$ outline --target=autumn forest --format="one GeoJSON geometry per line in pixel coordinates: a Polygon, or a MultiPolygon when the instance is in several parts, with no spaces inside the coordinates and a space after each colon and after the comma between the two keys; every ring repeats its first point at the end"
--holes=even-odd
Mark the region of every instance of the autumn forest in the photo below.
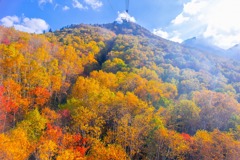
{"type": "Polygon", "coordinates": [[[82,159],[91,160],[123,160],[127,159],[144,160],[239,160],[240,154],[240,62],[230,59],[192,49],[156,36],[139,25],[130,22],[114,23],[99,25],[70,25],[55,31],[42,34],[31,34],[0,26],[0,160],[78,160],[82,159]]]}

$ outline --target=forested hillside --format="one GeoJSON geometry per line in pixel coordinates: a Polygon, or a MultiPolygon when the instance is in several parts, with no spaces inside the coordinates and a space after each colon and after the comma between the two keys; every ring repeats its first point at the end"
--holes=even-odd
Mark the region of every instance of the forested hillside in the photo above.
{"type": "Polygon", "coordinates": [[[43,160],[54,159],[59,160],[92,159],[107,160],[144,159],[157,159],[161,160],[180,159],[192,160],[201,159],[215,159],[238,160],[240,155],[240,62],[220,57],[192,49],[156,36],[139,25],[124,21],[123,24],[113,23],[101,25],[71,25],[56,31],[39,35],[20,32],[13,29],[0,26],[0,159],[9,160],[39,159],[43,160]]]}

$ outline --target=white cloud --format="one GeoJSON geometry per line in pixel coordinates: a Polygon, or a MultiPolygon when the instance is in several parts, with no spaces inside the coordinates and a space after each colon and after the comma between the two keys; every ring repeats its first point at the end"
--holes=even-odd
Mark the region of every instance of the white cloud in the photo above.
{"type": "Polygon", "coordinates": [[[180,34],[176,31],[172,31],[174,32],[169,33],[165,31],[160,28],[159,29],[155,29],[153,30],[153,34],[154,34],[163,38],[168,39],[172,41],[181,43],[183,41],[180,37],[180,34]]]}
{"type": "Polygon", "coordinates": [[[170,38],[169,37],[169,34],[161,29],[161,28],[157,29],[154,29],[153,32],[154,34],[166,39],[170,38]]]}
{"type": "Polygon", "coordinates": [[[118,12],[118,16],[116,20],[118,23],[123,23],[124,19],[125,20],[129,22],[133,22],[136,23],[136,22],[135,18],[131,16],[126,12],[125,11],[123,12],[118,12]]]}
{"type": "Polygon", "coordinates": [[[55,11],[60,5],[59,4],[55,4],[54,9],[55,11]]]}
{"type": "Polygon", "coordinates": [[[73,0],[72,5],[74,8],[83,9],[88,9],[88,8],[84,6],[77,0],[73,0]]]}
{"type": "Polygon", "coordinates": [[[42,5],[48,3],[53,3],[53,0],[38,0],[39,5],[42,5]]]}
{"type": "Polygon", "coordinates": [[[92,9],[98,9],[98,8],[102,7],[103,3],[101,1],[97,0],[84,0],[86,4],[90,5],[92,9]]]}
{"type": "MultiPolygon", "coordinates": [[[[172,20],[171,24],[163,29],[165,33],[166,31],[169,35],[173,35],[173,31],[175,30],[179,33],[182,33],[177,36],[181,39],[185,39],[190,38],[195,36],[204,38],[210,42],[222,48],[228,48],[236,44],[240,43],[240,25],[239,16],[240,12],[239,8],[240,4],[240,1],[236,0],[192,0],[184,4],[183,11],[172,20]]],[[[170,40],[171,36],[168,37],[170,40]]]]}
{"type": "Polygon", "coordinates": [[[169,39],[169,40],[180,43],[184,42],[183,41],[183,40],[177,36],[174,36],[169,39]]]}
{"type": "Polygon", "coordinates": [[[70,9],[68,6],[65,6],[61,9],[64,11],[66,11],[70,9]]]}
{"type": "Polygon", "coordinates": [[[0,20],[1,24],[7,27],[11,27],[15,24],[13,23],[18,23],[19,22],[19,18],[16,16],[7,16],[5,17],[0,20]]]}
{"type": "Polygon", "coordinates": [[[188,17],[183,16],[183,14],[179,14],[175,19],[170,22],[174,24],[174,25],[178,25],[183,23],[189,20],[189,17],[188,17]]]}
{"type": "Polygon", "coordinates": [[[43,19],[35,18],[31,18],[23,17],[25,18],[20,18],[16,16],[6,16],[0,20],[1,24],[2,25],[8,27],[13,27],[17,30],[31,33],[35,33],[40,34],[38,33],[43,33],[43,31],[48,30],[49,26],[43,19]]]}
{"type": "Polygon", "coordinates": [[[209,1],[211,1],[211,0],[208,1],[204,0],[193,0],[189,2],[184,4],[184,13],[191,15],[195,15],[199,13],[200,12],[202,12],[206,6],[207,6],[209,1]]]}

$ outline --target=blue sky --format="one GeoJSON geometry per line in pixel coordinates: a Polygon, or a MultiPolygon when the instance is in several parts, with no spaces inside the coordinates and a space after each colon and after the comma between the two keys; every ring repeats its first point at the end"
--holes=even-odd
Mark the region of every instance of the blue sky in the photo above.
{"type": "MultiPolygon", "coordinates": [[[[52,29],[58,29],[64,26],[75,23],[109,23],[114,21],[117,17],[119,12],[125,11],[125,0],[12,0],[10,3],[9,0],[0,0],[0,18],[7,16],[13,16],[35,18],[40,18],[46,21],[50,25],[52,29]],[[75,6],[76,2],[82,3],[82,8],[75,6]],[[89,1],[93,3],[85,3],[89,1]],[[97,5],[94,6],[94,1],[97,5]]],[[[138,23],[144,26],[150,30],[157,27],[166,25],[177,15],[181,12],[183,5],[182,1],[172,0],[168,0],[166,3],[166,0],[130,0],[130,14],[134,16],[138,23]]]]}
{"type": "MultiPolygon", "coordinates": [[[[162,37],[173,41],[180,42],[188,38],[197,37],[205,40],[222,48],[228,48],[236,44],[240,43],[240,22],[238,17],[240,10],[240,0],[130,0],[129,17],[134,18],[136,22],[156,34],[162,37]]],[[[51,28],[55,30],[67,25],[83,23],[91,24],[102,23],[110,23],[117,19],[117,17],[124,15],[125,5],[125,0],[10,0],[0,0],[0,24],[9,27],[14,26],[16,29],[28,32],[36,33],[40,33],[51,28]]]]}

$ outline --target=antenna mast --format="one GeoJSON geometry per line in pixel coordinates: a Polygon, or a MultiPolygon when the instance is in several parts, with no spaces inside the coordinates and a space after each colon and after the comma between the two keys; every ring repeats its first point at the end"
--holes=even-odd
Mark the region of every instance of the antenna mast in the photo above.
{"type": "Polygon", "coordinates": [[[129,10],[129,0],[126,0],[126,11],[128,14],[129,10]]]}

